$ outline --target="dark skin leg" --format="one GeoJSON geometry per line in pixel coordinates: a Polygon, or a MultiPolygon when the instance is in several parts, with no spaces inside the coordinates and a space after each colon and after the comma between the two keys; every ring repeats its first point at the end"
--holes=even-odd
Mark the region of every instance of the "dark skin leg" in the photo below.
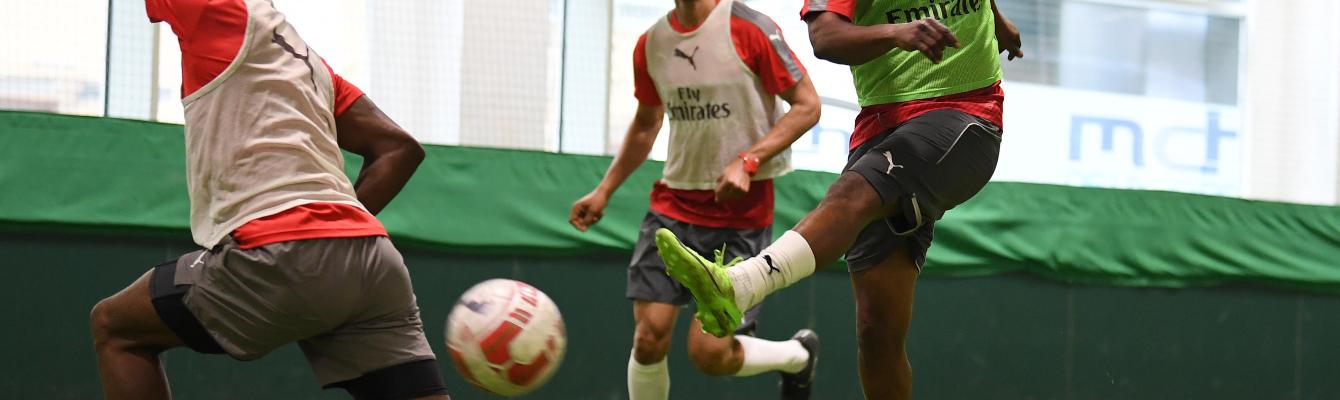
{"type": "MultiPolygon", "coordinates": [[[[911,395],[911,371],[905,350],[905,338],[910,325],[911,313],[917,270],[904,245],[898,245],[893,253],[878,265],[851,275],[857,304],[860,372],[864,392],[869,399],[906,399],[911,395]]],[[[885,204],[868,182],[858,174],[846,171],[830,188],[823,201],[793,229],[809,242],[819,268],[832,264],[851,247],[864,227],[889,215],[897,208],[897,201],[885,204]]]]}
{"type": "Polygon", "coordinates": [[[146,273],[129,286],[116,294],[101,301],[93,308],[90,319],[91,328],[104,394],[107,399],[171,399],[167,379],[162,367],[159,355],[164,351],[184,344],[160,320],[151,303],[148,285],[150,274],[146,273]]]}
{"type": "Polygon", "coordinates": [[[867,399],[907,399],[911,397],[912,372],[905,348],[906,336],[910,326],[916,280],[919,272],[907,252],[908,246],[901,245],[881,263],[868,269],[851,274],[856,303],[859,351],[858,362],[863,390],[867,399]]]}
{"type": "Polygon", "coordinates": [[[844,172],[829,189],[821,203],[797,224],[793,229],[807,240],[815,257],[815,268],[821,268],[833,264],[852,246],[862,229],[872,222],[882,219],[896,209],[897,201],[885,205],[874,189],[865,179],[855,172],[844,172]]]}

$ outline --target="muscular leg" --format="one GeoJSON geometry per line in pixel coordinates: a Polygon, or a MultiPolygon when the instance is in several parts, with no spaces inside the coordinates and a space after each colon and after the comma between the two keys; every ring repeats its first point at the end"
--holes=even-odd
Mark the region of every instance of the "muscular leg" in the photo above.
{"type": "Polygon", "coordinates": [[[909,230],[920,224],[936,221],[948,210],[972,197],[985,185],[993,173],[999,150],[998,130],[986,121],[955,110],[937,110],[909,121],[877,141],[864,144],[853,151],[848,168],[830,188],[822,202],[791,231],[786,232],[757,256],[728,269],[722,267],[710,268],[714,263],[687,249],[668,231],[657,231],[657,245],[669,273],[692,292],[700,307],[705,305],[704,326],[714,334],[723,336],[729,332],[740,311],[759,303],[768,295],[812,274],[816,269],[830,264],[847,251],[869,224],[888,216],[900,215],[900,229],[909,230]],[[904,204],[904,198],[917,198],[916,202],[904,204]]]}
{"type": "Polygon", "coordinates": [[[897,209],[898,202],[894,201],[884,205],[876,190],[858,173],[848,171],[843,173],[829,189],[821,203],[801,220],[792,230],[804,237],[814,255],[815,266],[819,268],[832,264],[852,246],[861,231],[872,222],[885,218],[897,209]]]}
{"type": "MultiPolygon", "coordinates": [[[[670,231],[657,231],[657,247],[670,275],[691,291],[700,308],[709,311],[700,314],[706,330],[723,337],[735,326],[739,310],[758,304],[768,295],[811,275],[817,267],[829,265],[853,246],[863,230],[887,216],[902,215],[905,231],[939,220],[942,213],[973,197],[992,177],[999,151],[999,131],[987,122],[957,111],[949,110],[924,114],[868,148],[858,148],[848,170],[831,186],[820,205],[758,255],[728,269],[685,248],[670,231]],[[903,204],[903,198],[917,198],[915,202],[903,204]]],[[[863,386],[869,398],[902,398],[910,394],[910,370],[903,347],[910,317],[916,269],[906,246],[890,243],[898,250],[889,255],[869,254],[885,260],[865,259],[857,261],[881,263],[853,275],[858,304],[863,386]]]]}
{"type": "Polygon", "coordinates": [[[857,305],[857,328],[859,348],[858,364],[863,389],[867,399],[910,399],[912,378],[910,365],[905,350],[905,339],[910,325],[915,285],[918,274],[917,268],[908,253],[908,246],[900,245],[882,262],[875,266],[852,274],[851,278],[857,305]]]}
{"type": "Polygon", "coordinates": [[[640,363],[646,365],[658,362],[664,359],[668,351],[679,307],[672,304],[637,300],[634,304],[634,316],[636,325],[634,339],[634,358],[640,363]]]}
{"type": "Polygon", "coordinates": [[[732,268],[706,268],[711,263],[681,244],[670,231],[662,229],[657,232],[657,246],[671,276],[690,290],[698,302],[705,329],[717,337],[724,337],[734,330],[742,311],[760,303],[768,295],[812,274],[815,269],[832,263],[851,247],[865,227],[898,209],[899,201],[890,201],[886,204],[868,181],[857,172],[847,171],[829,189],[823,201],[792,230],[785,233],[756,257],[746,260],[732,268]],[[719,281],[730,281],[732,288],[723,289],[719,281]]]}
{"type": "MultiPolygon", "coordinates": [[[[852,274],[852,282],[857,304],[857,327],[859,342],[859,368],[866,399],[905,399],[911,396],[911,371],[905,350],[905,340],[910,324],[914,290],[918,271],[906,245],[898,245],[890,255],[876,266],[852,274]]],[[[832,186],[821,204],[793,228],[809,242],[818,267],[831,264],[850,248],[864,227],[890,214],[897,207],[897,203],[884,204],[875,190],[859,174],[847,172],[832,186]]]]}
{"type": "Polygon", "coordinates": [[[700,320],[693,319],[688,331],[688,350],[690,357],[700,371],[713,376],[728,376],[733,375],[740,371],[744,361],[744,354],[741,344],[732,336],[721,338],[716,337],[703,331],[700,320]]]}
{"type": "Polygon", "coordinates": [[[669,382],[668,370],[665,361],[679,307],[672,304],[638,300],[634,304],[635,330],[632,359],[629,364],[628,375],[629,396],[631,400],[663,400],[668,398],[669,382]]]}
{"type": "Polygon", "coordinates": [[[162,323],[152,304],[149,289],[150,271],[118,293],[99,302],[91,312],[90,323],[104,394],[107,399],[169,399],[170,395],[167,380],[161,365],[159,354],[165,350],[183,345],[180,339],[162,323]]]}

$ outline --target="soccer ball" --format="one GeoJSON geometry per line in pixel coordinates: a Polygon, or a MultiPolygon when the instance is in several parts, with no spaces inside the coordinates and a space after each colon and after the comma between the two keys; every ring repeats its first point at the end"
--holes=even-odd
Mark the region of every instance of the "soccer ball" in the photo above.
{"type": "Polygon", "coordinates": [[[458,371],[466,380],[486,391],[505,396],[518,396],[532,391],[543,385],[556,371],[564,354],[566,343],[565,327],[560,313],[554,302],[541,291],[523,282],[505,279],[492,279],[477,284],[465,292],[457,302],[447,319],[446,340],[448,349],[458,371]]]}

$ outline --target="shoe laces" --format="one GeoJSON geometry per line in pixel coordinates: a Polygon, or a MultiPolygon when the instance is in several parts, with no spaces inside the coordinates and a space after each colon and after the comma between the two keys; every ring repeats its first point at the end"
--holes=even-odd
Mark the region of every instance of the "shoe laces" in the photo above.
{"type": "Polygon", "coordinates": [[[738,264],[744,260],[741,257],[737,256],[728,262],[725,261],[726,253],[726,246],[724,243],[721,249],[714,250],[715,262],[716,264],[720,265],[724,268],[730,268],[738,264]]]}

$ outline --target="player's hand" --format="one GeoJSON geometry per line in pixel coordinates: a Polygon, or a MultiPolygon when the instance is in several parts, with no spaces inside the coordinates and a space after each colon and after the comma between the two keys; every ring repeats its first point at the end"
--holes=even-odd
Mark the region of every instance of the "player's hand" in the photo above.
{"type": "Polygon", "coordinates": [[[589,193],[576,201],[572,207],[569,220],[570,224],[580,231],[585,232],[591,226],[597,223],[603,216],[603,211],[607,204],[609,196],[597,190],[589,193]]]}
{"type": "Polygon", "coordinates": [[[934,63],[938,63],[942,60],[944,48],[948,47],[961,48],[959,41],[947,27],[933,18],[928,18],[906,23],[888,25],[891,30],[890,34],[895,46],[903,50],[920,52],[927,57],[934,63]]]}
{"type": "Polygon", "coordinates": [[[1008,60],[1012,60],[1016,58],[1023,58],[1024,54],[1021,48],[1022,44],[1021,40],[1020,33],[1013,23],[1008,20],[1002,18],[997,20],[995,30],[998,46],[1000,52],[1008,52],[1008,60]]]}
{"type": "Polygon", "coordinates": [[[715,201],[719,203],[739,199],[745,197],[749,191],[751,180],[740,159],[736,159],[735,161],[727,165],[718,179],[715,191],[715,201]]]}

